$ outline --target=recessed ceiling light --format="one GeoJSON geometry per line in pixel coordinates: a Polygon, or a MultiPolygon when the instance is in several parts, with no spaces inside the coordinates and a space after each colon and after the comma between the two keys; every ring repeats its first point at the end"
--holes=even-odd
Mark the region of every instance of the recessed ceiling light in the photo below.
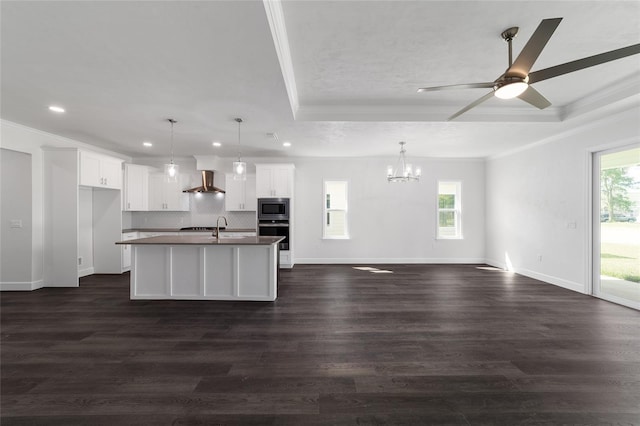
{"type": "Polygon", "coordinates": [[[143,141],[143,145],[146,147],[151,147],[154,145],[150,142],[145,141],[144,143],[143,141]]]}
{"type": "Polygon", "coordinates": [[[215,141],[211,144],[215,147],[221,147],[222,144],[219,142],[215,141]]]}
{"type": "Polygon", "coordinates": [[[64,113],[65,111],[65,109],[61,107],[57,106],[49,106],[49,110],[55,112],[60,113],[64,113]]]}
{"type": "Polygon", "coordinates": [[[283,142],[282,146],[283,145],[285,147],[290,147],[291,145],[291,143],[289,142],[283,142]]]}

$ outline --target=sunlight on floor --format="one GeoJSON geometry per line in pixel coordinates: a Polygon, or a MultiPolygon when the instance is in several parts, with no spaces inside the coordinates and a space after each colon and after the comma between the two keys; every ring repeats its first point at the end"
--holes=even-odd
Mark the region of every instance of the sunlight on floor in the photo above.
{"type": "Polygon", "coordinates": [[[389,270],[380,269],[371,267],[353,267],[353,269],[371,272],[372,273],[393,273],[393,271],[389,270]]]}
{"type": "Polygon", "coordinates": [[[491,271],[498,272],[507,273],[511,273],[512,271],[505,270],[500,268],[489,266],[478,266],[480,267],[476,267],[476,269],[491,271]]]}

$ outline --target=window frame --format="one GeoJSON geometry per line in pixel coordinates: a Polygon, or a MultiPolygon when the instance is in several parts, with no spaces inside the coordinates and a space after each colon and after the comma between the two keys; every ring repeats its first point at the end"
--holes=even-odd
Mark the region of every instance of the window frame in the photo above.
{"type": "Polygon", "coordinates": [[[322,212],[322,240],[350,240],[349,211],[349,185],[350,183],[348,179],[323,179],[323,192],[322,203],[323,207],[322,212]],[[345,208],[341,209],[327,208],[327,182],[341,182],[345,184],[345,208]],[[345,211],[345,234],[340,236],[332,236],[326,234],[326,222],[327,214],[332,211],[345,211]]]}
{"type": "Polygon", "coordinates": [[[462,221],[463,208],[462,197],[462,181],[460,180],[446,179],[448,180],[436,180],[436,218],[435,222],[436,228],[436,240],[459,240],[464,239],[462,221]],[[441,194],[440,189],[441,184],[456,184],[455,203],[454,208],[440,208],[439,199],[441,194]],[[454,212],[455,230],[455,235],[451,236],[445,235],[441,235],[441,228],[445,228],[440,226],[440,212],[454,212]]]}

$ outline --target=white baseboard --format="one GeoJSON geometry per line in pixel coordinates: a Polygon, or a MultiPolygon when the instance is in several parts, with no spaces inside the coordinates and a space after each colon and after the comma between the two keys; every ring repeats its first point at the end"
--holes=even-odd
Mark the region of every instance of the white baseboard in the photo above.
{"type": "MultiPolygon", "coordinates": [[[[547,283],[584,294],[586,294],[584,284],[579,283],[548,275],[522,268],[523,269],[514,269],[513,272],[531,278],[547,283]]],[[[506,269],[506,265],[503,263],[489,259],[486,259],[486,264],[503,269],[506,269]]]]}
{"type": "Polygon", "coordinates": [[[79,277],[83,277],[85,276],[92,275],[96,272],[94,272],[94,267],[89,267],[91,268],[79,269],[78,274],[79,277]]]}
{"type": "Polygon", "coordinates": [[[301,264],[484,264],[485,260],[481,258],[296,258],[296,263],[301,264]]]}
{"type": "Polygon", "coordinates": [[[0,282],[0,291],[31,291],[45,287],[42,280],[38,281],[30,282],[0,282]]]}

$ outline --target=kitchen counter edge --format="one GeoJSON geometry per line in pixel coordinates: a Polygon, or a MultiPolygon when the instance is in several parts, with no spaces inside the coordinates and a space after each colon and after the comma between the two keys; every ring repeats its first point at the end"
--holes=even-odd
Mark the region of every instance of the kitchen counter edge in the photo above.
{"type": "Polygon", "coordinates": [[[171,235],[169,236],[160,236],[122,241],[114,243],[120,245],[208,245],[272,245],[284,240],[285,237],[249,237],[227,238],[216,239],[215,237],[207,236],[201,236],[171,235]]]}

